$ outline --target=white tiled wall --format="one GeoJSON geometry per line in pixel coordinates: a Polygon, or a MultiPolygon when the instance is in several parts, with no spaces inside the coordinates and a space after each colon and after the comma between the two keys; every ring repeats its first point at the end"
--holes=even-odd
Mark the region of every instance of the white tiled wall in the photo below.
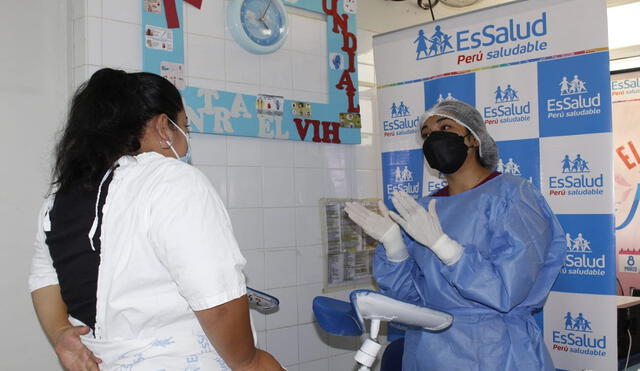
{"type": "MultiPolygon", "coordinates": [[[[236,236],[247,262],[245,271],[248,285],[277,296],[281,303],[279,312],[266,315],[253,312],[259,343],[291,370],[308,371],[353,370],[353,351],[359,346],[359,339],[329,336],[315,325],[311,309],[312,298],[322,294],[323,256],[318,200],[324,197],[380,198],[380,140],[375,117],[375,89],[362,88],[360,101],[363,124],[362,145],[338,145],[192,134],[193,164],[203,171],[216,187],[229,211],[236,236]]],[[[290,15],[291,33],[282,50],[269,55],[259,56],[243,51],[231,38],[225,26],[226,0],[205,0],[200,11],[185,5],[185,49],[187,80],[189,85],[253,94],[259,93],[284,95],[288,99],[327,102],[326,45],[326,21],[299,12],[290,15]]],[[[73,0],[73,30],[74,34],[73,85],[77,86],[99,68],[106,66],[135,71],[141,70],[140,13],[139,0],[73,0]]],[[[372,33],[360,30],[358,34],[360,80],[373,85],[372,33]]],[[[345,299],[350,291],[341,291],[329,296],[345,299]]]]}
{"type": "Polygon", "coordinates": [[[70,65],[73,61],[70,54],[72,17],[66,0],[37,0],[33,1],[1,1],[0,28],[0,108],[3,122],[0,143],[1,168],[3,175],[0,185],[0,230],[2,251],[0,261],[0,294],[2,298],[0,324],[3,336],[0,340],[0,370],[63,370],[58,365],[57,358],[35,315],[28,287],[29,266],[33,256],[38,212],[50,185],[54,143],[65,120],[69,99],[70,65]]]}

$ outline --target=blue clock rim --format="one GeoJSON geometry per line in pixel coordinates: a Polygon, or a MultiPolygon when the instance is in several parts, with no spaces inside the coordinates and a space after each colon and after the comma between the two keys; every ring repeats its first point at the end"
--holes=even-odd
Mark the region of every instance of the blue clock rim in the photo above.
{"type": "MultiPolygon", "coordinates": [[[[267,38],[257,38],[256,35],[251,32],[252,27],[249,27],[249,22],[244,22],[242,23],[245,33],[256,43],[260,45],[270,45],[276,42],[282,38],[282,33],[284,29],[282,25],[284,21],[283,18],[283,13],[278,10],[276,6],[266,9],[270,12],[275,12],[275,16],[277,17],[277,33],[275,32],[267,38]]],[[[264,5],[264,0],[245,0],[241,6],[241,18],[246,19],[246,13],[248,6],[249,2],[252,1],[260,5],[264,5]]]]}
{"type": "Polygon", "coordinates": [[[252,40],[246,33],[242,23],[241,12],[242,4],[247,0],[230,0],[227,10],[227,25],[232,36],[237,43],[246,50],[255,54],[266,54],[274,52],[282,47],[288,36],[289,30],[289,21],[287,12],[282,0],[271,0],[273,5],[277,6],[282,15],[284,29],[279,40],[270,45],[261,45],[252,40]]]}

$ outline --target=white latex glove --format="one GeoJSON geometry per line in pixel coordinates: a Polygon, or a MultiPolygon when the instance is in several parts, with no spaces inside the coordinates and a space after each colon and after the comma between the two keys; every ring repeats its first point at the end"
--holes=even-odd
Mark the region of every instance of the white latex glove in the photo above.
{"type": "Polygon", "coordinates": [[[382,215],[378,215],[356,202],[346,202],[345,211],[351,220],[357,224],[370,236],[383,244],[388,259],[395,262],[399,262],[404,260],[409,256],[401,234],[400,228],[389,216],[389,211],[382,201],[378,201],[378,207],[382,215]]]}
{"type": "Polygon", "coordinates": [[[443,231],[436,210],[436,199],[432,199],[429,203],[428,207],[428,211],[405,192],[395,192],[392,198],[392,202],[399,214],[391,212],[390,217],[396,222],[416,241],[431,249],[440,259],[444,264],[449,265],[455,264],[462,257],[463,248],[460,244],[450,238],[443,231]]]}

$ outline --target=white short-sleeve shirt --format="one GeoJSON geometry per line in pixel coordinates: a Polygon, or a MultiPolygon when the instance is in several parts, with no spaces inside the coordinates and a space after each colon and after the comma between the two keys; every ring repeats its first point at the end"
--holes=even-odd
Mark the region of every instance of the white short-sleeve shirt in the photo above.
{"type": "MultiPolygon", "coordinates": [[[[84,336],[83,341],[104,362],[100,369],[118,369],[135,365],[134,370],[155,369],[169,366],[224,370],[226,367],[207,339],[193,311],[208,309],[239,297],[247,293],[242,270],[246,262],[238,247],[227,212],[219,196],[207,178],[197,168],[152,152],[126,157],[120,159],[111,182],[103,210],[100,259],[97,289],[96,321],[94,334],[84,336]]],[[[48,198],[42,208],[29,284],[31,290],[58,283],[44,234],[50,226],[47,214],[53,204],[53,198],[48,198]]]]}

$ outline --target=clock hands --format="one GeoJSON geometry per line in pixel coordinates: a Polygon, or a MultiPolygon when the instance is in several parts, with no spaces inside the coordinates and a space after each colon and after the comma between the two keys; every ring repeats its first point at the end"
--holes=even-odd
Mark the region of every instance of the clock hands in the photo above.
{"type": "Polygon", "coordinates": [[[268,34],[272,33],[271,32],[270,28],[266,22],[261,18],[259,20],[264,26],[268,31],[268,34]]]}
{"type": "Polygon", "coordinates": [[[267,11],[268,11],[273,0],[270,0],[267,6],[258,20],[264,25],[267,30],[269,35],[271,34],[271,30],[267,23],[264,21],[267,11]]]}
{"type": "Polygon", "coordinates": [[[261,21],[264,23],[264,18],[273,0],[270,0],[267,7],[266,8],[263,12],[259,19],[261,21]]]}

